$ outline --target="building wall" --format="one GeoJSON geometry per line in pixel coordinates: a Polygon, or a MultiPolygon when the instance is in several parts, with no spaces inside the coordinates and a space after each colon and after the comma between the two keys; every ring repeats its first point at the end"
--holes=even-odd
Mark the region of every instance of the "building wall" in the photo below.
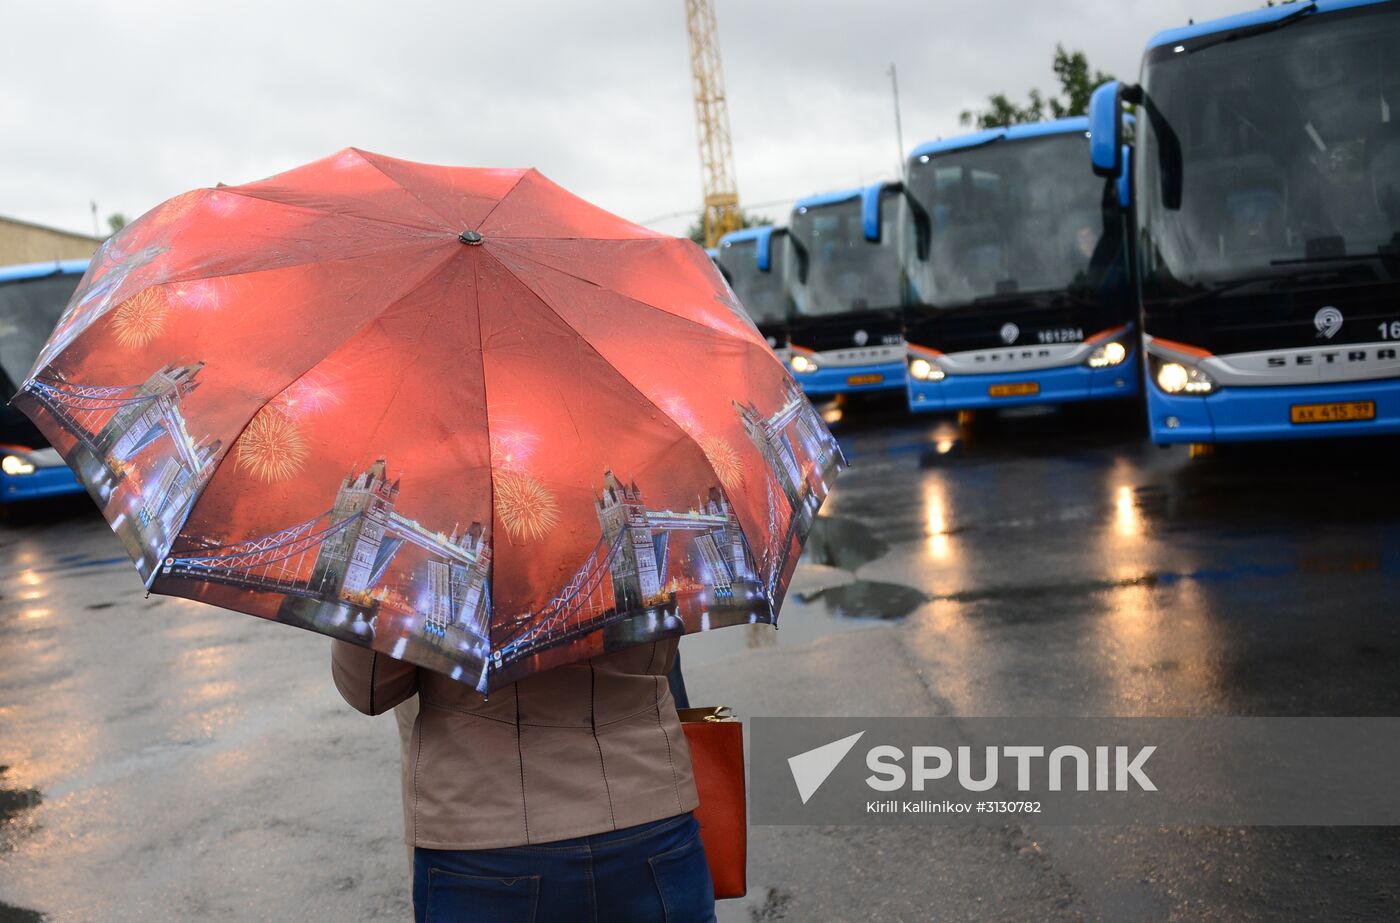
{"type": "Polygon", "coordinates": [[[0,216],[0,266],[64,259],[77,259],[90,257],[102,243],[101,239],[63,231],[0,216]]]}

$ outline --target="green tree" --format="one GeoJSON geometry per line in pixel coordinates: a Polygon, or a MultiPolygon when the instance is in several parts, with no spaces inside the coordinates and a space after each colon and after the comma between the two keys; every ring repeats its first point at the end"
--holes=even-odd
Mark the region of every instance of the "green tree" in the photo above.
{"type": "Polygon", "coordinates": [[[1046,98],[1037,88],[1029,91],[1029,102],[1019,106],[1003,93],[989,96],[987,108],[982,110],[966,110],[959,115],[962,123],[984,129],[1086,114],[1093,91],[1099,86],[1113,79],[1111,75],[1098,71],[1092,71],[1083,51],[1068,51],[1057,42],[1052,67],[1059,82],[1062,98],[1052,95],[1046,98]]]}
{"type": "MultiPolygon", "coordinates": [[[[740,228],[758,227],[775,223],[769,217],[740,210],[740,228]]],[[[704,226],[704,214],[702,210],[686,232],[687,237],[703,247],[705,243],[704,226]]]]}
{"type": "Polygon", "coordinates": [[[127,217],[121,212],[116,212],[108,216],[107,221],[111,234],[115,234],[120,231],[127,225],[128,221],[127,217]]]}

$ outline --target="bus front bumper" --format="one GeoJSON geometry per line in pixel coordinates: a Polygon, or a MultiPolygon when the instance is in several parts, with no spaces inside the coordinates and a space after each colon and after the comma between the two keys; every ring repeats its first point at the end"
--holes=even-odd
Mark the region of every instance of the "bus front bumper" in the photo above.
{"type": "Polygon", "coordinates": [[[939,381],[920,381],[909,377],[909,404],[912,412],[944,411],[1038,404],[1054,404],[1091,400],[1134,397],[1139,393],[1138,353],[1134,351],[1119,365],[1101,369],[1092,369],[1082,364],[1014,373],[966,375],[949,375],[939,381]]]}
{"type": "Polygon", "coordinates": [[[907,367],[903,361],[897,362],[854,366],[832,367],[820,367],[810,372],[794,373],[794,378],[806,394],[814,396],[902,389],[906,387],[907,367]]]}
{"type": "Polygon", "coordinates": [[[1259,441],[1400,433],[1400,378],[1305,386],[1227,387],[1207,396],[1166,395],[1154,386],[1148,388],[1149,423],[1153,442],[1160,445],[1172,444],[1259,441]],[[1374,402],[1374,419],[1338,422],[1292,423],[1292,407],[1346,403],[1374,402]]]}

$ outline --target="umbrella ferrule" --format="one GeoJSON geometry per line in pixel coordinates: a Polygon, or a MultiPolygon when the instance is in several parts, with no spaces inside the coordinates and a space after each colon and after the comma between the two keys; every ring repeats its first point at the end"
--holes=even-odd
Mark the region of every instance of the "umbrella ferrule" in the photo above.
{"type": "Polygon", "coordinates": [[[464,230],[458,235],[458,239],[461,243],[474,246],[481,244],[483,239],[481,233],[471,230],[464,230]]]}

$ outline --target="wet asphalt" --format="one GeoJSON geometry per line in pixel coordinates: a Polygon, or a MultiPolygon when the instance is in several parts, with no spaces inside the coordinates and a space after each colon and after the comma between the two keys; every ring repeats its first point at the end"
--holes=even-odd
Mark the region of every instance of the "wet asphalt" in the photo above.
{"type": "MultiPolygon", "coordinates": [[[[1147,445],[1134,410],[1089,407],[981,418],[966,426],[946,417],[912,419],[888,403],[826,408],[852,464],[827,503],[777,630],[750,625],[687,638],[681,645],[693,704],[729,703],[742,715],[1400,715],[1400,442],[1333,442],[1245,447],[1203,458],[1147,445]]],[[[330,682],[325,639],[178,599],[148,598],[107,527],[81,499],[0,524],[0,922],[408,919],[394,722],[358,716],[341,703],[330,682]]],[[[1055,828],[1021,825],[956,828],[755,827],[750,834],[750,895],[721,905],[720,920],[1400,920],[1400,831],[1388,828],[1055,828]]]]}

